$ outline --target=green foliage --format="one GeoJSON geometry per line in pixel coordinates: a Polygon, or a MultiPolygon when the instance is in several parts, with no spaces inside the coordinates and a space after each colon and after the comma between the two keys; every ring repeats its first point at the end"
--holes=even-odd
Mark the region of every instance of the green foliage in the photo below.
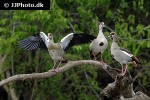
{"type": "MultiPolygon", "coordinates": [[[[50,10],[45,11],[41,10],[33,11],[29,10],[23,11],[14,11],[0,11],[0,56],[6,56],[6,60],[2,63],[0,74],[0,79],[5,78],[5,74],[2,70],[6,69],[12,71],[16,74],[30,73],[47,71],[53,67],[53,61],[45,51],[39,50],[35,52],[31,52],[23,50],[17,47],[17,42],[22,39],[34,34],[36,34],[40,31],[44,31],[46,33],[51,32],[54,36],[54,41],[60,41],[62,37],[63,37],[74,30],[70,26],[71,23],[77,33],[87,33],[92,35],[97,36],[98,32],[98,22],[101,21],[105,22],[105,24],[113,29],[118,35],[120,39],[120,46],[127,48],[142,61],[144,65],[149,67],[150,65],[149,59],[140,55],[142,54],[149,55],[150,42],[150,25],[149,16],[150,18],[149,9],[149,1],[145,0],[130,1],[122,0],[119,2],[112,2],[109,0],[51,0],[51,5],[50,10]]],[[[99,93],[102,88],[103,82],[97,78],[101,77],[98,71],[91,66],[80,66],[82,67],[75,68],[51,78],[39,80],[35,81],[17,82],[13,84],[17,92],[17,95],[21,97],[25,95],[29,92],[30,95],[28,95],[23,99],[30,99],[32,94],[34,100],[48,100],[50,97],[54,100],[96,100],[98,99],[93,92],[90,86],[91,85],[93,89],[99,93]],[[85,73],[83,72],[87,72],[88,77],[87,79],[85,73]]],[[[65,56],[70,60],[90,59],[89,50],[89,44],[83,45],[75,46],[69,50],[65,56]]],[[[103,54],[103,58],[106,63],[113,65],[118,68],[120,68],[120,64],[116,63],[111,59],[110,52],[110,47],[111,41],[109,38],[109,46],[103,54]]],[[[140,77],[141,84],[145,87],[150,88],[148,82],[149,72],[149,68],[142,77],[140,77]]],[[[104,28],[104,35],[107,37],[110,31],[104,28]]],[[[130,72],[134,69],[130,68],[130,72]]]]}

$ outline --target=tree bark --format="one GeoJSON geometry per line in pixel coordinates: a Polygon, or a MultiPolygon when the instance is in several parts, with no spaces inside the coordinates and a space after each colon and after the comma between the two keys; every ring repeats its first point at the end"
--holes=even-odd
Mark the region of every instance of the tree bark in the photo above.
{"type": "Polygon", "coordinates": [[[132,81],[132,79],[129,73],[126,73],[129,75],[123,76],[125,77],[121,76],[118,72],[118,76],[117,74],[115,80],[113,83],[108,84],[108,86],[104,89],[103,90],[100,94],[103,99],[107,98],[108,99],[112,98],[110,99],[115,100],[119,100],[123,97],[122,96],[125,98],[130,98],[134,96],[135,94],[133,90],[132,81]]]}

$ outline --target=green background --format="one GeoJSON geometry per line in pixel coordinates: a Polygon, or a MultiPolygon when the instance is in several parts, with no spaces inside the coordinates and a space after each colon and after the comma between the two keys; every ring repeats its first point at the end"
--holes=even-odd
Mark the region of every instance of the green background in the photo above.
{"type": "MultiPolygon", "coordinates": [[[[0,63],[1,61],[0,70],[0,81],[10,76],[18,74],[23,74],[39,72],[43,72],[47,71],[51,69],[53,65],[53,61],[47,52],[42,50],[32,51],[25,51],[17,47],[18,41],[32,35],[36,34],[40,31],[44,31],[46,33],[51,32],[54,36],[54,41],[58,42],[65,36],[73,31],[73,29],[78,33],[87,33],[92,35],[97,36],[98,32],[98,21],[103,22],[117,33],[119,37],[120,41],[119,45],[131,51],[144,64],[143,72],[139,73],[139,77],[134,83],[134,91],[141,91],[150,96],[150,29],[150,10],[149,8],[150,4],[150,0],[50,0],[50,10],[37,10],[33,11],[29,10],[18,10],[0,11],[0,63]],[[71,25],[74,27],[71,29],[71,25]],[[1,58],[5,58],[4,60],[1,58]]],[[[50,78],[38,80],[17,81],[4,86],[0,88],[0,100],[12,100],[12,95],[16,96],[20,100],[99,100],[98,95],[103,88],[109,83],[113,81],[107,73],[100,69],[97,69],[91,66],[86,66],[82,65],[84,66],[79,66],[68,71],[50,78]],[[13,90],[13,93],[10,91],[13,90]]],[[[70,60],[83,60],[90,59],[89,50],[89,44],[84,44],[86,45],[81,45],[72,47],[71,49],[67,51],[65,56],[70,60]]],[[[103,54],[103,58],[105,62],[113,67],[121,68],[120,64],[111,58],[110,51],[110,47],[112,40],[108,38],[109,44],[107,50],[103,54]]],[[[129,65],[129,70],[134,78],[138,72],[129,65]]],[[[104,28],[103,32],[106,37],[110,34],[110,30],[104,28]]]]}

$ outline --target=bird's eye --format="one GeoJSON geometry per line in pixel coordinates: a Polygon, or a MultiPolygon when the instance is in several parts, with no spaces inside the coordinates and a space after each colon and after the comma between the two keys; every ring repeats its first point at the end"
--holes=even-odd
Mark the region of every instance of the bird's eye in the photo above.
{"type": "Polygon", "coordinates": [[[48,35],[51,36],[50,32],[48,35]]]}

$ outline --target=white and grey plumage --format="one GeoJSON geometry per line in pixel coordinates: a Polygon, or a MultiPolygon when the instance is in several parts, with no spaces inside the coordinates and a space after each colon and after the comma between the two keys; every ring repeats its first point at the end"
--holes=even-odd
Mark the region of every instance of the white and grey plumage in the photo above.
{"type": "Polygon", "coordinates": [[[100,54],[100,62],[102,62],[104,64],[102,57],[102,54],[107,47],[108,46],[108,42],[103,33],[103,27],[105,27],[104,22],[100,22],[99,27],[99,32],[97,38],[92,41],[90,45],[90,52],[91,58],[94,58],[94,60],[98,60],[97,59],[98,54],[100,54]]]}
{"type": "Polygon", "coordinates": [[[110,35],[113,39],[113,41],[111,47],[111,53],[112,57],[122,65],[121,75],[124,76],[126,74],[127,68],[129,63],[132,63],[137,64],[135,63],[141,64],[139,61],[132,53],[125,49],[124,48],[120,48],[118,44],[119,40],[118,42],[118,37],[116,33],[115,32],[111,32],[110,35]],[[125,63],[126,66],[125,69],[123,68],[125,63]]]}
{"type": "Polygon", "coordinates": [[[31,36],[20,41],[19,42],[19,47],[24,49],[27,50],[31,50],[40,48],[45,49],[47,49],[50,55],[54,61],[54,65],[53,67],[54,71],[56,71],[57,72],[60,65],[63,61],[67,61],[64,56],[64,53],[71,47],[78,44],[82,44],[90,42],[94,39],[95,39],[95,37],[91,35],[87,34],[83,34],[71,33],[66,36],[58,43],[54,43],[52,34],[50,33],[49,32],[47,37],[46,34],[44,32],[40,32],[40,34],[36,36],[31,36]],[[60,63],[56,66],[56,63],[58,60],[59,62],[60,63]],[[54,67],[58,67],[56,68],[54,67]]]}

